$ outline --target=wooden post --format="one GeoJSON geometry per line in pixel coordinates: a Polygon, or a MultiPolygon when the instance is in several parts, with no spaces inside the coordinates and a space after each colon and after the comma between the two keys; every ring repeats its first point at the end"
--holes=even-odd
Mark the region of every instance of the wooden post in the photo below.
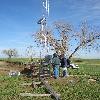
{"type": "Polygon", "coordinates": [[[34,96],[36,97],[41,96],[39,97],[47,96],[51,96],[51,94],[37,94],[25,93],[20,93],[21,96],[34,96]]]}
{"type": "Polygon", "coordinates": [[[41,81],[45,87],[50,93],[51,95],[55,97],[56,100],[61,100],[60,97],[61,96],[57,94],[47,82],[45,82],[43,78],[40,78],[41,81]]]}

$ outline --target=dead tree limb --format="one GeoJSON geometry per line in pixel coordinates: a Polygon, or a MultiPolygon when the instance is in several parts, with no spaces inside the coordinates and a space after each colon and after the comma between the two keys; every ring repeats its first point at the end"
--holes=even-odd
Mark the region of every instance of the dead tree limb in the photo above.
{"type": "Polygon", "coordinates": [[[62,100],[60,98],[60,94],[58,95],[53,89],[47,82],[45,82],[43,78],[40,78],[41,81],[45,87],[50,93],[51,95],[55,97],[56,100],[62,100]]]}

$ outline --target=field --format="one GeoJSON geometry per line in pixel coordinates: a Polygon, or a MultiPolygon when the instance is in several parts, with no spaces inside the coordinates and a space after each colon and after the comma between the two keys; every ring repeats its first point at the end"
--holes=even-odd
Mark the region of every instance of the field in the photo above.
{"type": "MultiPolygon", "coordinates": [[[[64,100],[100,100],[100,60],[92,59],[93,60],[84,59],[86,60],[80,59],[74,59],[73,61],[74,63],[79,65],[79,69],[73,69],[69,68],[68,70],[69,74],[69,77],[63,78],[61,77],[58,79],[49,78],[47,79],[49,83],[54,89],[56,92],[61,94],[61,99],[64,100]]],[[[24,68],[21,64],[21,66],[13,65],[3,62],[1,62],[0,65],[0,100],[53,100],[53,98],[49,97],[23,97],[18,94],[23,93],[46,93],[47,91],[44,87],[40,87],[40,86],[36,88],[32,88],[31,86],[21,86],[20,84],[28,82],[26,83],[33,82],[34,78],[28,78],[27,77],[22,75],[18,77],[10,77],[8,76],[9,70],[15,69],[20,71],[24,68]]],[[[19,59],[15,60],[18,61],[18,60],[19,59]]],[[[22,60],[20,60],[20,61],[24,61],[22,60]]],[[[25,58],[24,60],[25,61],[25,58]]]]}

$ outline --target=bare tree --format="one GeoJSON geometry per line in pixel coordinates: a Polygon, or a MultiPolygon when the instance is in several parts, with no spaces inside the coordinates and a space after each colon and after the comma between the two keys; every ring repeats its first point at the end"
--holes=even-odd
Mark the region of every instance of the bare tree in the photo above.
{"type": "Polygon", "coordinates": [[[57,21],[59,22],[54,22],[54,29],[58,30],[55,32],[54,30],[55,34],[52,33],[54,32],[50,30],[50,27],[49,29],[45,28],[45,30],[39,30],[35,35],[36,42],[41,44],[44,45],[46,41],[46,44],[51,47],[53,47],[53,48],[57,53],[64,54],[66,53],[70,59],[79,49],[87,49],[91,50],[91,48],[99,48],[100,46],[99,41],[100,43],[100,33],[93,30],[94,29],[89,29],[89,28],[86,21],[83,22],[80,29],[80,32],[74,32],[73,28],[71,27],[73,26],[63,21],[57,21]],[[57,37],[58,36],[60,37],[57,37]]]}
{"type": "Polygon", "coordinates": [[[75,47],[69,57],[70,59],[79,49],[83,49],[81,50],[85,49],[89,51],[94,49],[97,50],[98,49],[99,51],[100,47],[100,32],[98,32],[89,26],[86,21],[84,21],[81,26],[81,31],[77,33],[74,35],[73,34],[75,41],[76,39],[77,45],[75,45],[75,47]]]}
{"type": "Polygon", "coordinates": [[[6,55],[10,58],[15,57],[19,54],[18,53],[16,49],[9,49],[7,50],[3,50],[2,53],[6,55]]]}
{"type": "Polygon", "coordinates": [[[28,46],[26,50],[26,54],[29,58],[30,62],[31,61],[33,60],[33,56],[35,56],[35,51],[33,50],[33,46],[29,45],[31,46],[28,46]]]}

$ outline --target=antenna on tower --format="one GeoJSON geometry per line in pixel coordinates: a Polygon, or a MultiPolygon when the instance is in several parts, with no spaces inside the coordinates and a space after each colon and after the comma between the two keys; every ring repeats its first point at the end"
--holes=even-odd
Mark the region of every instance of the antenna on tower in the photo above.
{"type": "Polygon", "coordinates": [[[47,22],[46,24],[47,19],[49,16],[49,0],[43,0],[43,4],[42,2],[43,6],[43,16],[38,22],[38,24],[45,26],[46,26],[47,22]]]}
{"type": "Polygon", "coordinates": [[[46,15],[43,15],[47,17],[49,16],[49,0],[45,0],[44,2],[43,0],[43,6],[46,12],[46,15]]]}
{"type": "MultiPolygon", "coordinates": [[[[36,23],[39,24],[40,24],[41,29],[40,27],[41,33],[41,34],[44,38],[44,39],[40,41],[44,41],[45,47],[47,48],[47,38],[46,33],[47,35],[46,31],[47,33],[46,29],[47,23],[47,19],[49,16],[49,0],[43,0],[42,4],[43,8],[43,16],[42,14],[43,17],[36,23]]],[[[47,50],[47,51],[48,51],[49,50],[47,50]]]]}

